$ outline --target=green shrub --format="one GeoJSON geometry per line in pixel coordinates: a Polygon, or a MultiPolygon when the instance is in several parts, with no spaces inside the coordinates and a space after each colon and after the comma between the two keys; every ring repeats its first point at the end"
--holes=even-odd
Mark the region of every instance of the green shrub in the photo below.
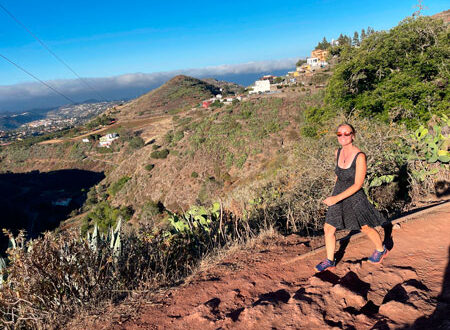
{"type": "MultiPolygon", "coordinates": [[[[221,214],[220,206],[217,202],[212,208],[193,207],[181,215],[170,213],[167,219],[168,229],[157,231],[153,228],[145,227],[138,232],[123,232],[117,227],[107,236],[94,231],[87,236],[80,236],[77,232],[48,233],[42,237],[26,243],[23,233],[14,239],[17,248],[8,250],[8,266],[3,273],[8,279],[1,289],[0,302],[0,322],[16,329],[45,328],[50,324],[54,327],[63,328],[67,326],[66,322],[84,310],[99,306],[108,301],[116,302],[122,300],[135,289],[151,290],[177,283],[191,272],[198,264],[202,257],[218,248],[236,241],[243,241],[254,234],[247,229],[262,225],[251,222],[244,223],[236,221],[226,213],[221,214]]],[[[149,213],[156,212],[154,201],[147,205],[149,213]]]]}
{"type": "Polygon", "coordinates": [[[116,225],[118,218],[121,217],[127,222],[132,216],[134,212],[130,206],[123,206],[119,208],[115,208],[110,205],[107,201],[103,201],[95,205],[95,207],[84,217],[84,225],[85,229],[91,227],[95,224],[97,224],[101,232],[107,233],[110,228],[116,225]]]}
{"type": "Polygon", "coordinates": [[[203,183],[198,193],[197,198],[198,202],[200,202],[200,204],[204,204],[208,199],[209,196],[206,183],[203,183]]]}
{"type": "Polygon", "coordinates": [[[144,223],[153,223],[154,218],[163,211],[163,207],[161,203],[152,201],[147,201],[143,206],[140,215],[140,220],[144,223]]]}
{"type": "Polygon", "coordinates": [[[241,155],[237,158],[236,163],[236,167],[240,168],[239,169],[243,167],[244,164],[248,157],[247,153],[245,153],[241,155]]]}
{"type": "Polygon", "coordinates": [[[130,148],[134,149],[138,149],[143,147],[145,143],[143,139],[141,137],[137,136],[134,136],[129,142],[129,144],[130,148]]]}
{"type": "Polygon", "coordinates": [[[164,136],[164,139],[165,143],[169,144],[172,143],[173,139],[173,130],[169,130],[164,136]]]}
{"type": "Polygon", "coordinates": [[[189,124],[192,120],[194,118],[190,117],[184,117],[180,118],[177,122],[177,124],[180,126],[185,126],[189,124]]]}
{"type": "Polygon", "coordinates": [[[107,125],[111,123],[114,119],[115,118],[110,117],[105,114],[102,114],[88,123],[86,124],[86,128],[90,130],[91,129],[93,129],[103,125],[107,125]]]}
{"type": "Polygon", "coordinates": [[[97,147],[96,150],[98,153],[103,154],[113,153],[113,148],[99,147],[97,147]]]}
{"type": "Polygon", "coordinates": [[[155,166],[154,164],[147,164],[145,167],[145,168],[147,171],[151,171],[155,166]]]}
{"type": "Polygon", "coordinates": [[[91,187],[87,194],[86,198],[85,205],[89,206],[98,203],[97,193],[96,188],[94,185],[93,187],[91,187]]]}
{"type": "Polygon", "coordinates": [[[177,142],[183,139],[184,135],[184,132],[182,131],[176,131],[173,136],[173,137],[172,141],[176,143],[177,142]]]}
{"type": "Polygon", "coordinates": [[[317,137],[318,133],[317,132],[317,127],[313,125],[308,125],[301,127],[301,128],[300,132],[302,136],[307,137],[308,137],[312,138],[317,137]]]}
{"type": "Polygon", "coordinates": [[[123,187],[131,178],[127,176],[124,176],[110,186],[107,191],[110,196],[115,196],[123,187]]]}
{"type": "Polygon", "coordinates": [[[233,153],[231,152],[227,152],[225,156],[225,164],[227,168],[230,168],[234,163],[234,157],[235,157],[233,153]]]}
{"type": "Polygon", "coordinates": [[[196,172],[194,170],[191,174],[191,177],[194,178],[198,178],[199,176],[200,175],[196,172]]]}
{"type": "Polygon", "coordinates": [[[169,150],[167,149],[164,149],[160,150],[156,150],[154,151],[150,154],[151,158],[158,159],[166,159],[169,154],[169,150]]]}
{"type": "Polygon", "coordinates": [[[213,108],[219,108],[223,106],[223,103],[218,100],[216,100],[212,103],[211,103],[210,107],[213,108]]]}

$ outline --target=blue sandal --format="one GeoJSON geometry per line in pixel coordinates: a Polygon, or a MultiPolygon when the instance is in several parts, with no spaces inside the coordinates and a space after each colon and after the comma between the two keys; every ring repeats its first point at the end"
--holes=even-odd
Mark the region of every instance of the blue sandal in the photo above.
{"type": "Polygon", "coordinates": [[[321,272],[326,270],[330,270],[335,268],[335,261],[332,261],[328,259],[325,259],[317,265],[316,265],[314,269],[318,272],[321,272]]]}
{"type": "Polygon", "coordinates": [[[381,263],[384,258],[388,254],[389,250],[388,251],[384,245],[383,246],[383,251],[381,252],[377,250],[374,251],[372,255],[368,258],[368,260],[370,263],[377,264],[381,263]]]}

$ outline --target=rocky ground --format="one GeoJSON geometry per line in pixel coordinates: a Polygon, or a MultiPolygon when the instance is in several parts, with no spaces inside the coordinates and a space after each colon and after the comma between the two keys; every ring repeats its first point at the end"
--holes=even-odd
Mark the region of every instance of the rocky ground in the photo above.
{"type": "Polygon", "coordinates": [[[89,319],[89,326],[112,329],[390,329],[406,328],[427,329],[450,329],[450,268],[449,264],[450,242],[450,203],[445,203],[407,216],[395,225],[390,239],[385,240],[392,249],[381,265],[373,265],[367,262],[367,257],[373,252],[373,246],[365,237],[355,236],[348,241],[342,241],[337,256],[340,260],[335,270],[315,275],[313,268],[324,256],[323,248],[311,252],[311,245],[316,243],[294,235],[274,240],[267,239],[251,250],[234,253],[204,271],[197,273],[183,285],[164,292],[139,306],[131,313],[121,314],[118,308],[89,319]]]}

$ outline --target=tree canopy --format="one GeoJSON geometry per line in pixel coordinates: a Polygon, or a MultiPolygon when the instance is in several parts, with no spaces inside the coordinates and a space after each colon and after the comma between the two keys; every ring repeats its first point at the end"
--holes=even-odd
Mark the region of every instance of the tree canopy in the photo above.
{"type": "Polygon", "coordinates": [[[315,48],[315,50],[321,49],[322,50],[326,50],[332,45],[327,41],[326,37],[323,37],[323,40],[320,42],[318,44],[315,48]]]}
{"type": "Polygon", "coordinates": [[[429,17],[406,18],[397,26],[388,31],[376,32],[368,29],[359,47],[346,47],[345,51],[340,52],[340,60],[329,83],[326,94],[326,103],[334,109],[342,109],[347,112],[358,111],[365,116],[378,117],[387,121],[402,121],[414,126],[429,119],[434,114],[449,112],[450,104],[449,82],[450,76],[448,64],[450,55],[449,28],[442,22],[429,17]]]}

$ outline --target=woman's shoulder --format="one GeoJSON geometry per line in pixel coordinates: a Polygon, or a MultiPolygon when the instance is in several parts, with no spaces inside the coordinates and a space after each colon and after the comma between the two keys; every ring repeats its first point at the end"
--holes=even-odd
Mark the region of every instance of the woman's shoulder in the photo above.
{"type": "Polygon", "coordinates": [[[355,147],[355,160],[358,161],[365,161],[367,157],[365,153],[361,150],[359,148],[355,147]]]}

